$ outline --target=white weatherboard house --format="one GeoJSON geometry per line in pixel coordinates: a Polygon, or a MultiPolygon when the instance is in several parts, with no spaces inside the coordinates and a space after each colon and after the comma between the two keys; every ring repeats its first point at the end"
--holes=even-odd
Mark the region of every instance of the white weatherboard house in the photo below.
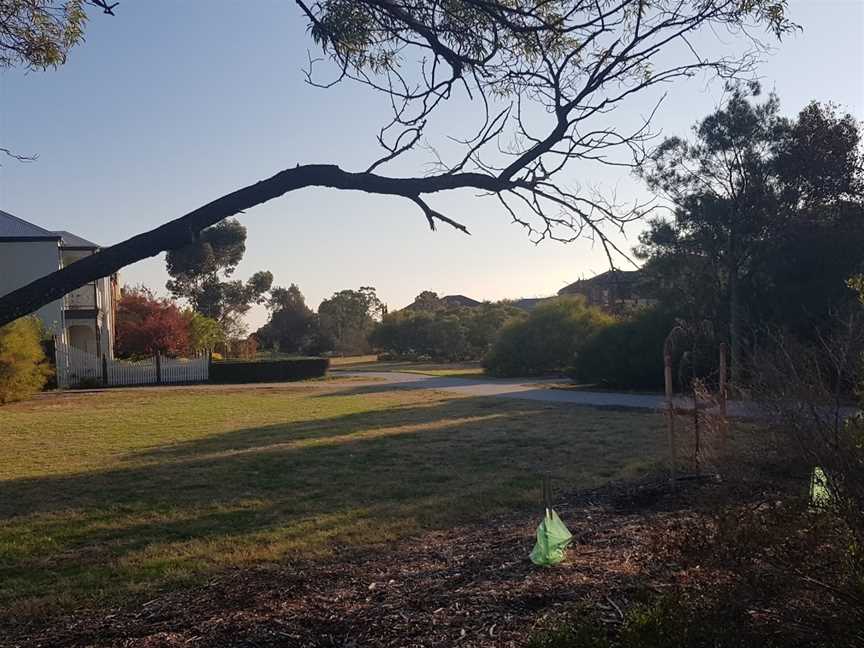
{"type": "MultiPolygon", "coordinates": [[[[66,231],[50,231],[0,210],[0,295],[6,294],[37,279],[98,251],[99,245],[66,231]]],[[[117,274],[90,283],[39,309],[36,314],[59,342],[93,355],[113,358],[115,330],[116,305],[119,297],[117,274]]]]}

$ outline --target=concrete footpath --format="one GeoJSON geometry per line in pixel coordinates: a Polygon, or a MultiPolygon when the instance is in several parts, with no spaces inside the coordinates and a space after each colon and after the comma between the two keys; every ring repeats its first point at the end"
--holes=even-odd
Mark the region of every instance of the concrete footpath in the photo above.
{"type": "MultiPolygon", "coordinates": [[[[334,370],[330,374],[373,379],[374,391],[394,389],[426,389],[452,392],[467,396],[487,396],[569,404],[580,406],[627,408],[646,410],[661,410],[665,408],[665,400],[662,394],[648,394],[553,388],[553,385],[562,385],[562,379],[509,379],[440,377],[392,371],[346,371],[334,370]]],[[[753,404],[731,401],[726,405],[729,416],[750,416],[755,414],[753,404]]],[[[692,408],[692,399],[678,398],[675,406],[684,409],[692,408]]]]}

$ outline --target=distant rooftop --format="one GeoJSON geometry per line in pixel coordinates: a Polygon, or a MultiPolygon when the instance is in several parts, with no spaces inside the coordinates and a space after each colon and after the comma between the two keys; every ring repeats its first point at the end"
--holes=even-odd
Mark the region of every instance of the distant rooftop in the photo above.
{"type": "Polygon", "coordinates": [[[0,239],[58,240],[62,237],[59,233],[49,231],[4,211],[0,210],[0,239]]]}
{"type": "Polygon", "coordinates": [[[536,306],[543,302],[553,299],[553,297],[534,297],[530,298],[521,298],[510,301],[510,305],[527,311],[533,310],[536,306]]]}
{"type": "Polygon", "coordinates": [[[637,281],[642,275],[642,271],[638,269],[636,270],[608,270],[587,279],[580,279],[566,286],[558,291],[558,295],[565,295],[579,292],[591,286],[604,285],[616,285],[623,284],[628,285],[637,281]]]}
{"type": "Polygon", "coordinates": [[[440,298],[440,302],[448,306],[476,307],[481,305],[481,302],[461,294],[456,294],[454,295],[447,295],[440,298]]]}
{"type": "Polygon", "coordinates": [[[53,232],[53,234],[60,236],[62,240],[61,244],[65,247],[96,248],[100,248],[100,245],[76,235],[70,232],[61,230],[53,232]]]}

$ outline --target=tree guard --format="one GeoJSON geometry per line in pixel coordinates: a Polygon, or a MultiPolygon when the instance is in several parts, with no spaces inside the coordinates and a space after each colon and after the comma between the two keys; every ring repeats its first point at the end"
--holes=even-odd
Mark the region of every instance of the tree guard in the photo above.
{"type": "Polygon", "coordinates": [[[572,535],[566,526],[552,507],[551,500],[551,487],[549,477],[544,477],[542,485],[544,504],[544,516],[537,528],[536,535],[537,540],[530,554],[531,561],[537,566],[550,566],[560,563],[565,558],[566,550],[572,540],[572,535]]]}

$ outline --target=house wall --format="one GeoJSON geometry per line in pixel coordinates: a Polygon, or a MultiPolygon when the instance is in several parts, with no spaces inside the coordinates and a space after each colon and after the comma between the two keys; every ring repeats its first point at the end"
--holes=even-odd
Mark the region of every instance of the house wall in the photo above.
{"type": "MultiPolygon", "coordinates": [[[[57,241],[0,241],[0,295],[4,295],[60,268],[60,256],[57,241]]],[[[65,341],[63,310],[62,300],[56,300],[36,311],[36,315],[41,319],[45,326],[65,341]]]]}
{"type": "MultiPolygon", "coordinates": [[[[114,275],[101,278],[87,284],[67,295],[68,307],[82,310],[67,311],[67,330],[69,337],[69,344],[74,347],[90,352],[113,358],[114,353],[116,295],[114,275]],[[96,347],[91,349],[90,335],[84,335],[83,329],[72,330],[74,325],[85,326],[94,332],[97,342],[96,347]],[[92,317],[82,318],[81,313],[93,313],[92,317]]],[[[96,249],[60,248],[64,267],[95,253],[96,249]]]]}

